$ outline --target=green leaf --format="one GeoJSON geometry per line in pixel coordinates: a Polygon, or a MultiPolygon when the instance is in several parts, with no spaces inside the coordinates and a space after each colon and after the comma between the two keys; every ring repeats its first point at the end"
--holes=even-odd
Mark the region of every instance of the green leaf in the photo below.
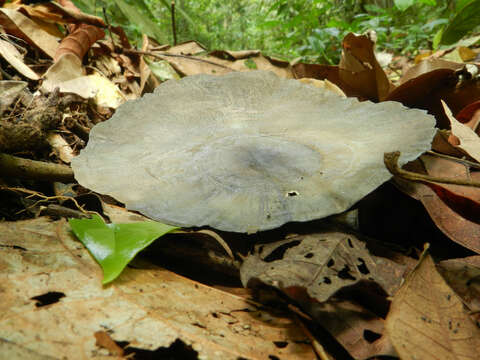
{"type": "Polygon", "coordinates": [[[154,61],[148,60],[146,56],[144,60],[156,78],[161,81],[164,81],[172,79],[180,79],[180,77],[170,64],[166,60],[154,61]]]}
{"type": "Polygon", "coordinates": [[[445,27],[441,27],[436,33],[433,38],[433,41],[432,46],[433,50],[437,50],[438,49],[441,42],[442,37],[445,27]]]}
{"type": "Polygon", "coordinates": [[[419,2],[420,2],[427,5],[431,6],[435,6],[437,5],[437,1],[435,0],[419,0],[419,2]]]}
{"type": "Polygon", "coordinates": [[[141,32],[146,34],[154,38],[161,43],[166,41],[166,36],[161,30],[158,24],[153,21],[153,15],[148,7],[143,0],[137,0],[132,4],[127,0],[116,0],[115,2],[118,7],[127,19],[129,19],[131,23],[137,25],[141,32]]]}
{"type": "Polygon", "coordinates": [[[455,11],[458,12],[462,10],[466,5],[472,1],[473,0],[457,0],[455,8],[455,11]]]}
{"type": "Polygon", "coordinates": [[[413,0],[394,0],[394,3],[397,8],[401,11],[405,11],[408,8],[413,5],[415,1],[413,0]]]}
{"type": "Polygon", "coordinates": [[[464,5],[458,13],[454,17],[447,27],[445,29],[442,36],[441,43],[447,45],[453,44],[459,40],[470,31],[480,24],[480,0],[474,0],[464,5]]]}
{"type": "Polygon", "coordinates": [[[91,219],[69,219],[69,223],[74,233],[77,237],[87,248],[92,255],[102,268],[104,276],[102,283],[106,284],[118,277],[125,267],[135,256],[140,251],[147,247],[156,239],[178,228],[157,222],[151,221],[123,224],[105,224],[100,216],[94,214],[91,219]]]}

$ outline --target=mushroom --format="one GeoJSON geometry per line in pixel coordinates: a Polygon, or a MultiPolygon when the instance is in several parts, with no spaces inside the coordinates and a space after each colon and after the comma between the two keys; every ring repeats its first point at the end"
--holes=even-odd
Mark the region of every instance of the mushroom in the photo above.
{"type": "Polygon", "coordinates": [[[210,226],[219,230],[250,233],[275,228],[287,222],[312,220],[343,212],[391,177],[383,163],[384,152],[401,151],[400,165],[416,158],[429,148],[435,131],[433,117],[420,110],[407,108],[397,102],[370,103],[342,97],[327,90],[278,77],[270,72],[252,71],[248,72],[233,72],[223,76],[199,75],[168,81],[157,87],[154,93],[122,105],[111,119],[97,125],[92,129],[87,147],[72,162],[75,177],[81,185],[100,193],[111,195],[129,208],[161,222],[185,227],[210,226]]]}

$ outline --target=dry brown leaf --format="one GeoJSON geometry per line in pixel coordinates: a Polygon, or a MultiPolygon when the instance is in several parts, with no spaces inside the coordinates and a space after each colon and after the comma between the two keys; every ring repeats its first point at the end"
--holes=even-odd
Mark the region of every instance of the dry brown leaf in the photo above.
{"type": "Polygon", "coordinates": [[[168,48],[166,52],[170,54],[183,55],[194,55],[205,52],[206,48],[202,45],[199,43],[195,41],[188,41],[184,42],[168,48]]]}
{"type": "Polygon", "coordinates": [[[15,8],[19,9],[31,18],[54,23],[61,24],[83,23],[101,27],[107,27],[103,20],[99,17],[83,13],[62,5],[56,2],[47,2],[42,4],[29,5],[19,4],[14,4],[15,8]]]}
{"type": "Polygon", "coordinates": [[[69,35],[62,39],[59,45],[55,54],[54,60],[57,61],[63,54],[70,53],[75,54],[79,59],[83,59],[84,56],[93,44],[98,40],[102,39],[105,35],[104,31],[100,28],[92,25],[83,24],[79,24],[69,35]]]}
{"type": "Polygon", "coordinates": [[[461,297],[465,305],[473,312],[480,312],[480,256],[472,256],[466,258],[452,259],[441,261],[437,266],[437,268],[451,288],[461,297]]]}
{"type": "Polygon", "coordinates": [[[6,32],[22,39],[38,48],[52,58],[54,57],[58,46],[58,39],[42,29],[33,21],[18,11],[13,9],[0,8],[0,25],[2,25],[6,32]]]}
{"type": "Polygon", "coordinates": [[[449,122],[441,105],[440,100],[444,100],[455,114],[468,105],[480,98],[480,83],[479,79],[474,77],[470,79],[471,75],[467,71],[465,64],[446,61],[439,59],[429,59],[422,62],[407,71],[401,80],[401,85],[391,92],[385,100],[398,101],[409,107],[412,107],[424,109],[435,116],[437,120],[437,127],[444,129],[449,129],[449,122]],[[460,78],[459,74],[466,75],[460,78]]]}
{"type": "Polygon", "coordinates": [[[323,65],[317,64],[312,64],[298,63],[292,66],[292,70],[294,77],[298,79],[305,78],[311,78],[321,80],[328,80],[339,87],[348,97],[357,96],[358,98],[361,94],[356,90],[350,87],[350,86],[340,79],[338,66],[323,65]]]}
{"type": "MultiPolygon", "coordinates": [[[[467,219],[459,214],[459,210],[448,206],[435,192],[432,188],[424,184],[407,182],[395,179],[400,189],[409,195],[421,201],[430,216],[440,230],[451,239],[461,245],[480,254],[480,224],[467,219]]],[[[464,179],[469,177],[474,181],[480,181],[480,173],[476,172],[469,172],[464,165],[449,160],[428,155],[423,155],[420,162],[416,162],[410,166],[415,166],[414,171],[419,172],[425,171],[432,176],[448,176],[452,178],[459,178],[464,179]]],[[[441,186],[459,196],[471,199],[476,202],[480,202],[480,189],[456,185],[448,185],[444,184],[441,186]]]]}
{"type": "MultiPolygon", "coordinates": [[[[288,62],[273,59],[260,54],[250,58],[255,64],[257,70],[263,70],[270,71],[276,74],[277,76],[285,78],[294,78],[291,68],[288,62]]],[[[245,64],[245,60],[240,60],[245,64]]]]}
{"type": "Polygon", "coordinates": [[[151,264],[137,263],[137,269],[127,268],[117,282],[105,288],[101,287],[101,270],[81,244],[73,238],[69,227],[65,221],[52,222],[46,218],[39,218],[34,220],[0,223],[0,289],[2,296],[0,307],[0,347],[2,355],[13,359],[21,351],[29,359],[57,358],[82,359],[90,358],[94,355],[108,355],[96,345],[95,333],[106,330],[114,341],[128,342],[129,346],[149,351],[162,347],[168,347],[178,339],[190,346],[202,357],[212,359],[237,359],[241,357],[253,359],[265,359],[270,356],[283,359],[314,358],[311,347],[305,343],[306,337],[290,318],[269,313],[237,296],[194,282],[151,264]],[[43,304],[47,298],[54,300],[48,305],[43,304]],[[278,348],[277,342],[287,345],[278,348]]]}
{"type": "Polygon", "coordinates": [[[366,35],[362,35],[358,36],[352,33],[348,33],[342,41],[343,51],[339,66],[339,76],[342,81],[346,83],[352,88],[357,90],[367,99],[374,101],[381,101],[385,99],[389,93],[394,87],[389,80],[375,57],[374,48],[375,43],[366,35]]]}
{"type": "Polygon", "coordinates": [[[231,61],[249,58],[253,56],[256,56],[260,54],[260,50],[243,50],[239,51],[223,50],[215,50],[211,52],[210,51],[209,55],[217,57],[224,59],[233,60],[231,61]]]}
{"type": "Polygon", "coordinates": [[[386,328],[391,341],[399,355],[403,359],[439,360],[476,359],[480,348],[480,329],[473,323],[465,312],[461,301],[436,270],[433,261],[429,255],[424,254],[418,265],[409,276],[392,301],[391,309],[386,321],[386,328]]]}
{"type": "Polygon", "coordinates": [[[414,79],[431,72],[438,70],[450,70],[450,73],[453,73],[462,69],[465,67],[465,64],[434,58],[430,58],[422,61],[416,65],[408,69],[401,78],[400,83],[403,84],[410,80],[414,79]]]}
{"type": "Polygon", "coordinates": [[[85,99],[92,98],[98,105],[106,107],[116,108],[127,100],[124,95],[115,84],[102,75],[96,72],[90,75],[86,74],[80,59],[75,55],[71,53],[65,53],[48,69],[44,76],[44,80],[41,87],[45,92],[50,92],[58,87],[60,92],[65,93],[73,93],[78,95],[85,99]]]}
{"type": "Polygon", "coordinates": [[[40,77],[23,62],[23,56],[14,45],[4,40],[0,39],[0,55],[21,74],[26,77],[32,80],[39,80],[40,77]]]}
{"type": "Polygon", "coordinates": [[[384,332],[384,320],[366,309],[352,302],[343,300],[329,301],[323,304],[314,304],[313,316],[349,353],[353,358],[361,360],[381,355],[386,355],[395,356],[396,354],[387,338],[382,336],[384,332]]]}
{"type": "Polygon", "coordinates": [[[24,91],[28,84],[28,83],[24,81],[4,80],[0,80],[0,94],[3,94],[0,98],[0,117],[4,112],[24,91]]]}
{"type": "Polygon", "coordinates": [[[473,158],[480,162],[480,137],[469,127],[463,124],[456,120],[451,111],[443,100],[441,100],[446,115],[450,122],[451,130],[452,134],[457,137],[460,142],[458,146],[460,148],[473,158]]]}
{"type": "Polygon", "coordinates": [[[342,97],[346,97],[345,93],[336,85],[333,83],[327,80],[321,80],[310,78],[302,78],[298,80],[304,84],[308,84],[319,88],[324,88],[342,97]]]}
{"type": "Polygon", "coordinates": [[[200,74],[222,75],[233,71],[233,69],[229,67],[231,62],[213,57],[185,56],[165,56],[159,55],[161,59],[168,61],[177,72],[184,76],[200,74]]]}
{"type": "Polygon", "coordinates": [[[306,289],[310,297],[319,302],[324,302],[342,288],[356,284],[361,281],[374,281],[383,287],[386,293],[393,294],[401,283],[404,267],[384,258],[374,256],[369,253],[364,244],[353,235],[331,230],[313,234],[293,236],[281,241],[257,246],[255,253],[248,256],[241,267],[241,280],[245,287],[256,283],[259,279],[262,283],[284,290],[293,287],[306,289]]]}

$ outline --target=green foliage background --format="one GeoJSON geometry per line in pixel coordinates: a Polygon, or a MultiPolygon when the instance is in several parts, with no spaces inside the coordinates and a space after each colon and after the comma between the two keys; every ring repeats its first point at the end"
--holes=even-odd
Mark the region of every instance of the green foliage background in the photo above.
{"type": "MultiPolygon", "coordinates": [[[[420,49],[431,48],[434,35],[446,27],[450,19],[454,18],[456,9],[463,8],[467,2],[474,11],[480,10],[476,4],[480,1],[457,0],[256,0],[175,0],[176,16],[176,29],[178,42],[197,40],[210,50],[217,49],[241,50],[246,49],[260,49],[266,54],[289,59],[301,57],[303,61],[334,64],[338,62],[341,49],[341,40],[347,32],[362,33],[370,29],[375,30],[378,37],[377,48],[403,54],[413,55],[420,49]]],[[[142,31],[155,38],[161,43],[173,43],[171,20],[171,0],[118,0],[112,1],[90,0],[75,0],[84,11],[102,16],[101,7],[105,7],[111,23],[122,25],[129,33],[133,39],[139,39],[142,31]]],[[[477,25],[474,21],[468,25],[467,31],[472,29],[477,25]]]]}

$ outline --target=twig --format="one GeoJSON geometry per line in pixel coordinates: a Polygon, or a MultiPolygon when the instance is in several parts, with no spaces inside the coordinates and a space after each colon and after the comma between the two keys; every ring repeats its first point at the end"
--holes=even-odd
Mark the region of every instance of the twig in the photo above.
{"type": "Polygon", "coordinates": [[[130,49],[123,49],[123,52],[129,54],[135,54],[151,56],[157,58],[164,60],[163,57],[174,57],[185,58],[190,60],[202,62],[217,66],[232,71],[237,71],[233,69],[228,67],[221,64],[215,63],[215,62],[199,58],[197,58],[185,55],[175,54],[163,53],[157,54],[152,52],[130,49]]]}
{"type": "MultiPolygon", "coordinates": [[[[219,235],[213,231],[212,230],[204,229],[200,229],[202,230],[193,231],[193,233],[202,233],[207,235],[211,237],[216,240],[230,257],[231,259],[235,259],[235,258],[232,251],[224,239],[219,235]]],[[[173,233],[183,233],[187,234],[192,233],[191,231],[177,230],[173,233]]]]}
{"type": "Polygon", "coordinates": [[[456,179],[443,177],[439,177],[416,173],[412,172],[402,169],[398,166],[398,160],[400,156],[400,152],[384,153],[384,161],[385,165],[391,174],[406,180],[420,182],[426,182],[430,183],[433,182],[445,184],[460,185],[467,186],[476,187],[480,188],[480,182],[475,182],[470,180],[460,179],[456,179]]]}
{"type": "Polygon", "coordinates": [[[317,340],[308,328],[303,322],[300,318],[303,318],[308,321],[312,321],[309,317],[293,305],[289,304],[288,307],[292,312],[292,314],[297,324],[303,330],[304,334],[308,337],[311,342],[314,352],[316,353],[320,360],[330,360],[330,358],[321,344],[317,340]]]}
{"type": "Polygon", "coordinates": [[[27,207],[27,209],[34,207],[42,202],[47,202],[53,200],[71,200],[75,205],[79,211],[89,217],[89,213],[95,213],[93,212],[88,212],[81,207],[75,198],[68,196],[59,195],[53,196],[47,196],[39,192],[23,188],[16,187],[12,187],[4,186],[0,185],[0,190],[5,190],[27,194],[26,199],[29,199],[33,197],[39,197],[41,200],[36,201],[33,205],[27,207]]]}
{"type": "Polygon", "coordinates": [[[456,157],[444,154],[439,153],[434,151],[427,151],[426,153],[430,155],[435,156],[457,162],[468,166],[474,168],[480,169],[480,164],[475,162],[470,161],[465,159],[461,159],[456,157]]]}
{"type": "Polygon", "coordinates": [[[177,45],[176,25],[175,20],[175,0],[172,0],[171,3],[171,17],[172,25],[173,41],[174,45],[177,45]]]}
{"type": "Polygon", "coordinates": [[[0,154],[0,176],[6,176],[37,180],[50,181],[52,182],[57,181],[67,183],[75,181],[73,171],[69,166],[27,159],[1,153],[0,154]]]}
{"type": "Polygon", "coordinates": [[[116,48],[116,47],[114,39],[112,34],[111,27],[106,11],[106,8],[104,7],[102,7],[103,15],[104,16],[107,27],[111,41],[113,49],[114,52],[116,48]]]}

